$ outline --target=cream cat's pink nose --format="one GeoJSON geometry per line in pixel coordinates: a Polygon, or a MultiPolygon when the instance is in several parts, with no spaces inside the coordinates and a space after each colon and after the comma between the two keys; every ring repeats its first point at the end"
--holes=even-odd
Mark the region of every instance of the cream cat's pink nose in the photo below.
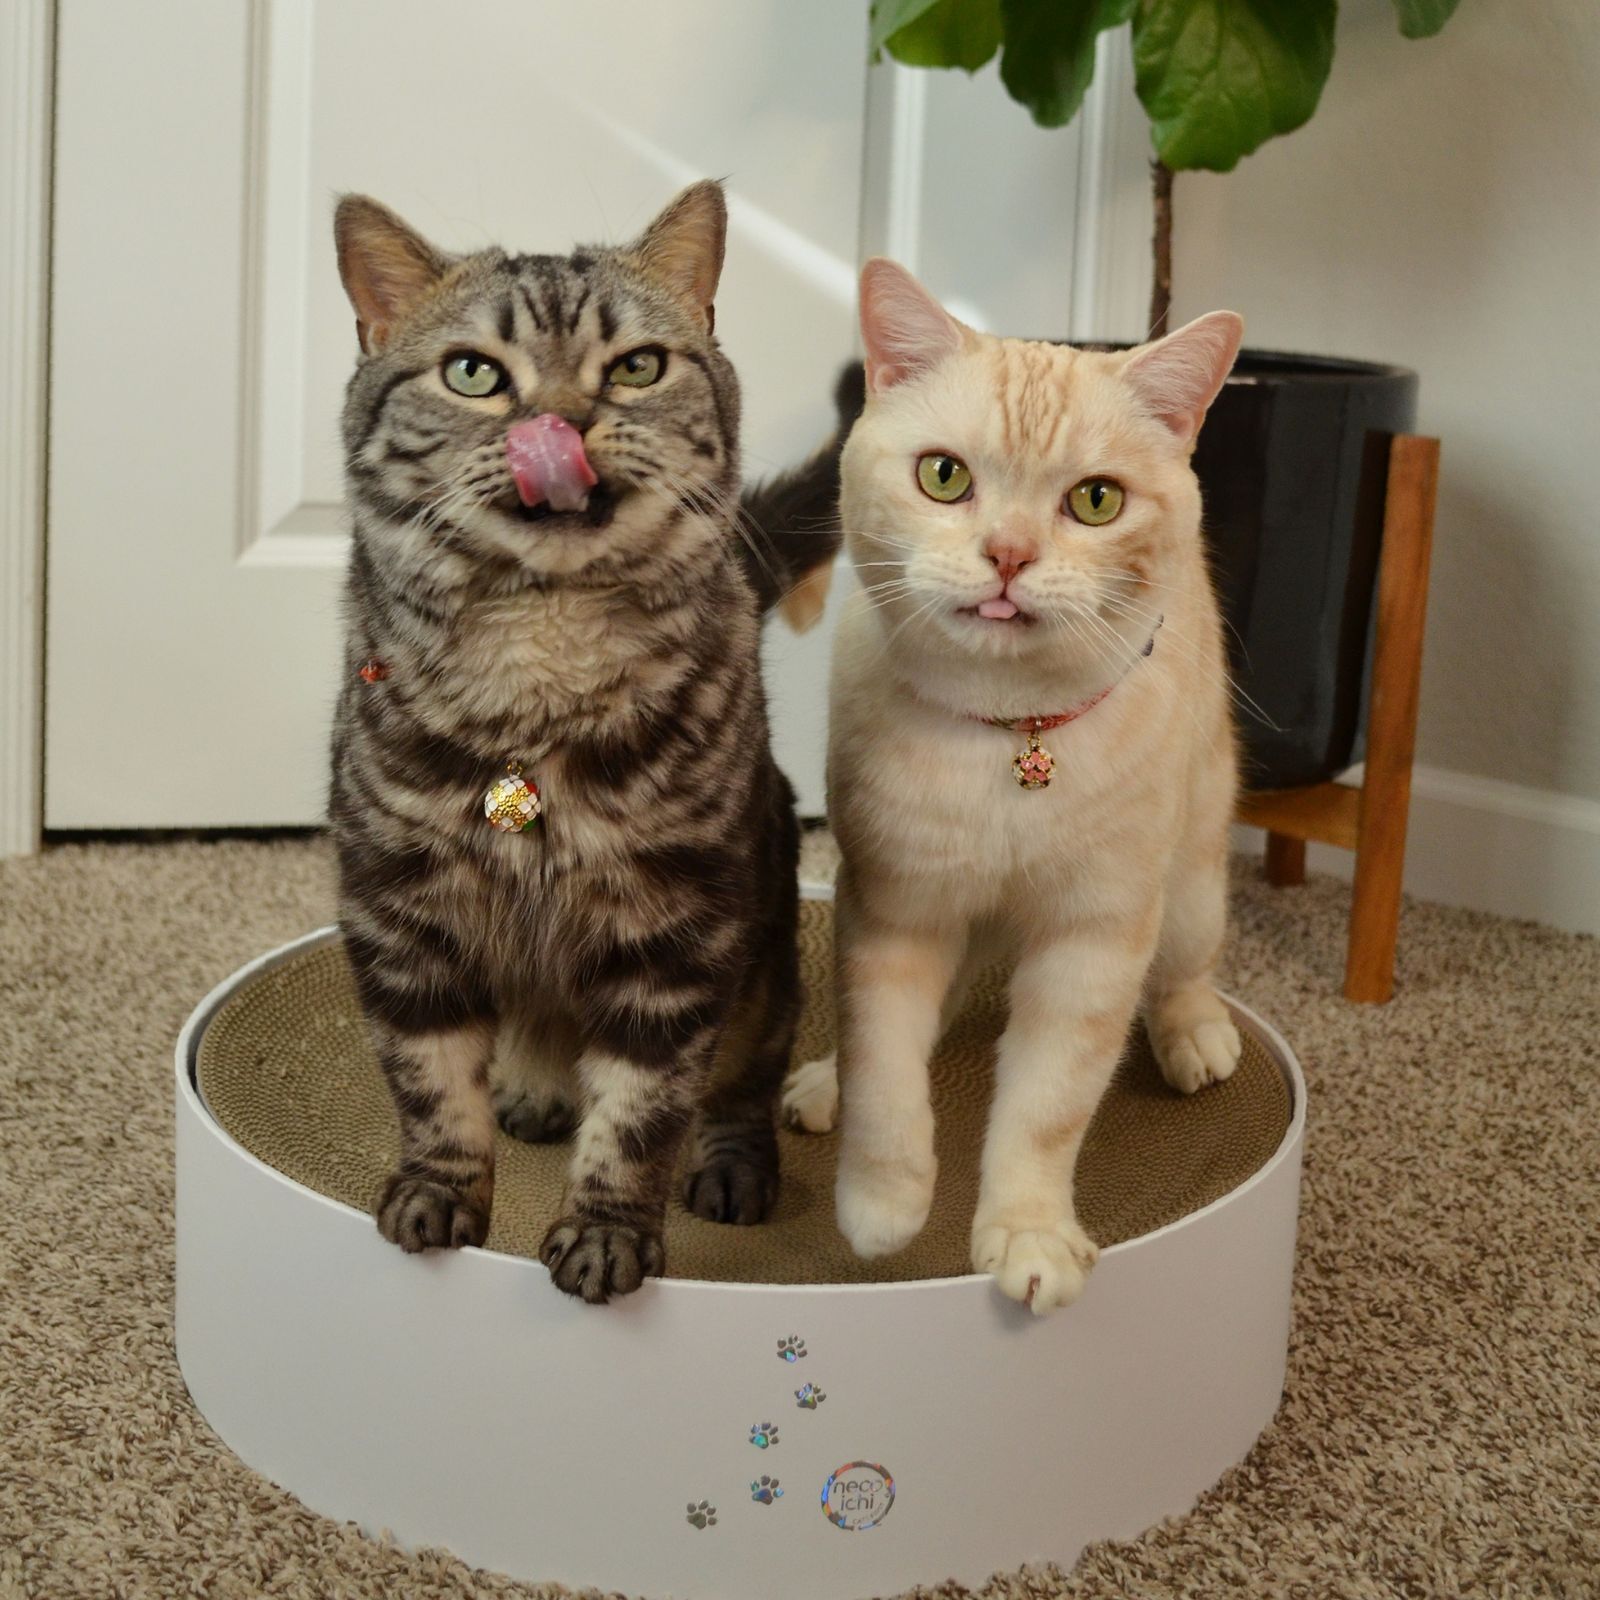
{"type": "Polygon", "coordinates": [[[1013,539],[990,538],[983,546],[983,554],[995,567],[1001,580],[1003,589],[1008,586],[1022,569],[1036,560],[1038,553],[1036,546],[1013,539]]]}

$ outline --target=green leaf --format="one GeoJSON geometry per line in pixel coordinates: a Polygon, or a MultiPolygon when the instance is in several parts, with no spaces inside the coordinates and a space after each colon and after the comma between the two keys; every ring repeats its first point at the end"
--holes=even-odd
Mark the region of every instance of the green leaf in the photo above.
{"type": "Polygon", "coordinates": [[[941,0],[871,0],[869,14],[870,53],[875,59],[890,36],[915,20],[941,0]]]}
{"type": "MultiPolygon", "coordinates": [[[[993,57],[1001,42],[1000,0],[932,0],[931,4],[921,5],[918,0],[883,0],[883,11],[917,12],[884,37],[884,45],[895,59],[907,65],[923,67],[959,67],[969,72],[977,71],[993,57]]],[[[873,11],[874,36],[878,26],[878,6],[873,11]]]]}
{"type": "Polygon", "coordinates": [[[1315,111],[1333,56],[1336,0],[1139,0],[1133,33],[1137,92],[1152,123],[1152,134],[1159,157],[1175,170],[1198,168],[1227,171],[1271,137],[1299,128],[1315,111]]]}
{"type": "Polygon", "coordinates": [[[1004,44],[1000,73],[1009,94],[1029,109],[1036,123],[1049,128],[1065,125],[1076,114],[1094,74],[1095,40],[1101,31],[1124,22],[1132,13],[1136,0],[999,0],[1004,29],[1004,44]]]}
{"type": "Polygon", "coordinates": [[[1415,39],[1433,36],[1443,28],[1456,10],[1459,0],[1393,0],[1399,16],[1401,32],[1407,38],[1415,39]]]}

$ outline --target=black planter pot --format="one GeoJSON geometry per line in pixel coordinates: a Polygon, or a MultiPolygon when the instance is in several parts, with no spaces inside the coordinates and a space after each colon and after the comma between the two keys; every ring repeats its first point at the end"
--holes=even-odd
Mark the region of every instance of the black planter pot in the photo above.
{"type": "Polygon", "coordinates": [[[1414,427],[1417,374],[1399,367],[1245,350],[1207,417],[1193,458],[1203,493],[1206,534],[1228,636],[1231,670],[1243,696],[1236,705],[1243,783],[1252,790],[1287,787],[1327,780],[1357,757],[1363,720],[1370,630],[1380,544],[1389,438],[1414,427]]]}

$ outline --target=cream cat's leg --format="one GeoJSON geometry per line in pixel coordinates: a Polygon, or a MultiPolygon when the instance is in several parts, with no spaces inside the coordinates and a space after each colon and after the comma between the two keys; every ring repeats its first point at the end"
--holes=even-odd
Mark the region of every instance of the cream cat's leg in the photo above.
{"type": "Polygon", "coordinates": [[[1077,1221],[1073,1201],[1073,1171],[1086,1130],[1120,1057],[1154,942],[1153,916],[1146,927],[1071,932],[1024,952],[1012,980],[1010,1018],[999,1045],[995,1091],[983,1153],[980,1192],[972,1230],[972,1263],[976,1271],[993,1273],[1001,1290],[1039,1314],[1077,1298],[1099,1251],[1077,1221]]]}
{"type": "MultiPolygon", "coordinates": [[[[831,1131],[838,1121],[839,1089],[836,1051],[793,1068],[784,1082],[781,1111],[786,1125],[798,1131],[821,1134],[831,1131]]],[[[964,1005],[976,977],[992,954],[987,946],[971,940],[956,975],[945,994],[935,1040],[942,1037],[964,1005]]]]}
{"type": "Polygon", "coordinates": [[[1186,1094],[1230,1077],[1241,1057],[1241,1038],[1228,1010],[1211,983],[1211,974],[1221,949],[1226,924],[1226,834],[1200,857],[1180,852],[1170,868],[1164,919],[1156,958],[1146,988],[1145,1018],[1152,1046],[1165,1081],[1186,1094]]]}
{"type": "Polygon", "coordinates": [[[941,1004],[959,965],[966,930],[901,930],[849,915],[841,902],[839,924],[839,1075],[842,1127],[836,1194],[837,1225],[858,1255],[870,1258],[900,1250],[924,1225],[932,1200],[936,1171],[928,1063],[939,1029],[941,1004]]]}

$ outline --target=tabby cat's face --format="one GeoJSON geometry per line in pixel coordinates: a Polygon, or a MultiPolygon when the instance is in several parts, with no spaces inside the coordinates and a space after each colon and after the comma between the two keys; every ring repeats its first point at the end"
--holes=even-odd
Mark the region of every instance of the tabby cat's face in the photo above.
{"type": "Polygon", "coordinates": [[[725,225],[721,189],[705,183],[684,192],[633,247],[579,250],[569,256],[511,256],[496,248],[460,259],[440,253],[377,203],[353,196],[341,203],[336,226],[342,273],[355,310],[364,352],[349,386],[343,426],[351,493],[389,525],[484,562],[553,577],[582,572],[596,581],[620,580],[642,560],[685,555],[689,545],[716,537],[715,520],[684,514],[684,507],[723,507],[737,485],[738,384],[712,335],[712,302],[720,269],[725,225]]]}
{"type": "Polygon", "coordinates": [[[1024,656],[1050,651],[1138,649],[1155,627],[1170,558],[1199,538],[1199,496],[1189,457],[1201,417],[1232,362],[1241,326],[1224,312],[1137,352],[1113,355],[980,335],[949,318],[901,268],[870,263],[863,284],[863,322],[868,351],[870,402],[850,437],[843,463],[843,521],[869,597],[894,631],[980,656],[1024,656]]]}

